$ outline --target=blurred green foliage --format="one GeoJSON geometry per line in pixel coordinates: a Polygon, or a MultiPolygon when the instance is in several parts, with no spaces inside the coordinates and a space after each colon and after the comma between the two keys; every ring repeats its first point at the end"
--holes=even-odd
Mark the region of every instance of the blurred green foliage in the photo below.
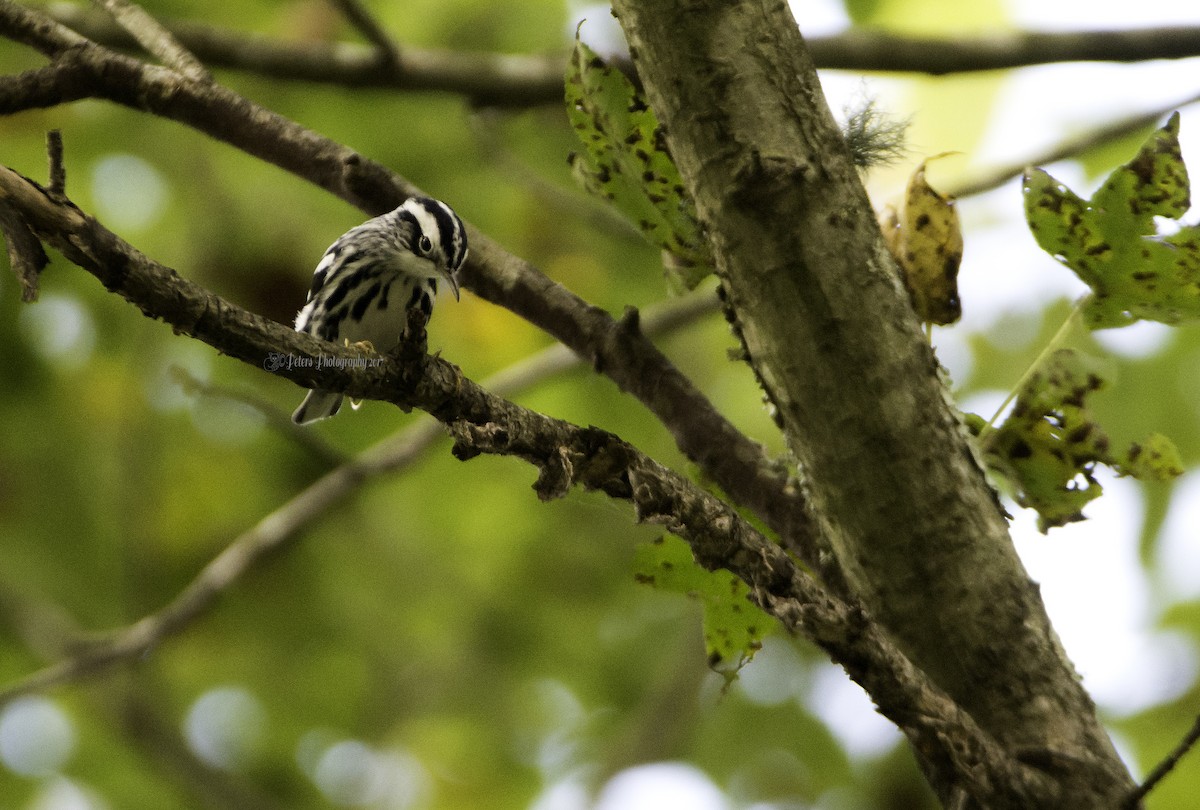
{"type": "MultiPolygon", "coordinates": [[[[694,764],[738,806],[912,808],[934,806],[905,746],[888,736],[877,747],[846,749],[848,737],[813,696],[829,665],[823,656],[775,634],[732,689],[707,668],[699,605],[636,583],[634,559],[659,532],[635,525],[627,507],[584,493],[543,505],[530,490],[535,471],[512,459],[453,460],[444,441],[407,472],[375,481],[241,581],[199,620],[140,660],[47,693],[51,703],[12,703],[35,719],[60,711],[72,733],[65,754],[31,751],[31,772],[3,741],[39,739],[4,730],[20,713],[0,713],[0,807],[24,808],[74,789],[100,806],[128,809],[259,807],[524,808],[573,784],[594,790],[624,767],[670,759],[694,764]]],[[[0,270],[0,684],[9,684],[53,660],[58,625],[101,632],[136,620],[168,603],[223,547],[326,472],[327,463],[240,403],[184,394],[169,369],[265,398],[286,415],[302,396],[299,388],[171,334],[55,254],[37,305],[25,306],[6,266],[0,270]]],[[[71,198],[145,252],[247,308],[287,323],[302,303],[312,267],[326,245],[364,216],[326,193],[179,125],[95,101],[0,118],[1,163],[43,179],[45,130],[63,130],[71,198]]],[[[560,106],[492,115],[449,95],[346,90],[219,72],[218,79],[254,100],[379,160],[455,206],[464,217],[590,301],[613,312],[663,299],[659,252],[628,232],[603,225],[601,205],[575,188],[565,156],[579,145],[560,106]]],[[[557,0],[520,0],[501,9],[480,0],[368,4],[403,44],[568,55],[575,23],[557,0]]],[[[1148,359],[1117,358],[1117,380],[1093,404],[1116,443],[1169,427],[1187,467],[1200,460],[1194,386],[1179,374],[1200,356],[1200,332],[1185,327],[1148,359]]],[[[688,470],[663,427],[605,379],[582,369],[516,395],[531,408],[615,432],[676,469],[688,470]]],[[[748,369],[725,358],[733,341],[717,316],[660,341],[668,353],[738,426],[783,453],[748,369]]],[[[478,380],[549,342],[523,321],[468,294],[460,304],[444,299],[430,327],[430,344],[478,380]]],[[[323,0],[146,0],[151,13],[297,41],[357,38],[323,0]]],[[[1171,704],[1112,721],[1141,767],[1154,763],[1185,730],[1198,698],[1195,685],[1171,704]]],[[[964,395],[1012,386],[1039,346],[1013,343],[1000,325],[972,337],[972,367],[958,389],[964,395]]],[[[356,453],[418,418],[370,403],[314,429],[337,449],[356,453]]],[[[939,108],[927,85],[920,115],[931,131],[978,133],[987,119],[991,92],[939,108]]],[[[1148,806],[1179,808],[1200,789],[1200,769],[1185,764],[1148,806]]],[[[7,74],[43,64],[41,56],[3,40],[0,70],[7,74]]],[[[1200,631],[1195,602],[1170,610],[1168,624],[1196,644],[1200,631]]],[[[886,22],[902,3],[856,3],[863,15],[886,22]]],[[[1148,522],[1164,512],[1169,490],[1147,486],[1148,522]]],[[[937,142],[929,151],[973,145],[937,142]]],[[[1156,557],[1150,532],[1143,557],[1156,557]]]]}

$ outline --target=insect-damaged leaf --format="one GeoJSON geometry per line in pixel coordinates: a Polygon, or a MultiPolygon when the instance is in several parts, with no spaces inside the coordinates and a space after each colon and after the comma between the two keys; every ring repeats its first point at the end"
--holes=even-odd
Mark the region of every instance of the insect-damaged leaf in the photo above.
{"type": "Polygon", "coordinates": [[[904,280],[915,309],[923,322],[944,325],[957,321],[961,316],[961,307],[957,286],[957,277],[963,254],[963,240],[955,201],[940,194],[929,185],[924,174],[927,161],[923,161],[910,178],[903,203],[899,212],[889,205],[880,216],[880,223],[888,247],[903,272],[904,280]]]}
{"type": "Polygon", "coordinates": [[[620,71],[609,66],[577,36],[566,74],[565,93],[568,118],[585,149],[569,158],[575,178],[589,191],[608,200],[637,227],[646,239],[670,255],[663,267],[674,289],[691,289],[712,272],[712,260],[698,225],[693,203],[666,146],[662,128],[641,94],[620,71]]]}
{"type": "Polygon", "coordinates": [[[1189,181],[1178,143],[1179,117],[1177,113],[1148,139],[1133,161],[1115,170],[1089,201],[1080,198],[1041,169],[1028,172],[1023,185],[1028,225],[1040,246],[1070,268],[1093,290],[1084,304],[1084,320],[1093,329],[1124,326],[1143,318],[1173,324],[1200,318],[1200,228],[1186,226],[1169,235],[1159,236],[1154,217],[1177,219],[1189,208],[1189,181]]]}
{"type": "Polygon", "coordinates": [[[759,608],[747,599],[748,588],[739,578],[725,570],[709,571],[699,566],[694,560],[690,549],[684,541],[671,535],[637,548],[634,566],[637,579],[662,590],[683,593],[700,600],[704,609],[704,634],[709,663],[713,667],[741,667],[761,646],[761,638],[774,624],[759,608]]]}
{"type": "Polygon", "coordinates": [[[1156,433],[1117,456],[1112,453],[1109,438],[1087,406],[1087,398],[1106,384],[1092,361],[1072,350],[1061,349],[1053,353],[1029,379],[1019,393],[1012,412],[1001,426],[985,435],[982,448],[990,468],[1010,484],[1019,505],[1038,511],[1040,531],[1084,519],[1082,508],[1102,493],[1102,487],[1093,475],[1095,464],[1104,464],[1123,474],[1146,480],[1167,480],[1183,473],[1178,453],[1171,441],[1156,433]]]}

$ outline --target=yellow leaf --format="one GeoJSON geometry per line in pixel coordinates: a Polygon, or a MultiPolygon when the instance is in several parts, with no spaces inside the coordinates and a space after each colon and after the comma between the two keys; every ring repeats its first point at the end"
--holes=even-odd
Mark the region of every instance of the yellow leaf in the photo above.
{"type": "Polygon", "coordinates": [[[900,212],[890,206],[880,215],[880,222],[888,248],[900,267],[915,310],[924,322],[943,325],[953,323],[961,317],[961,305],[958,294],[957,277],[963,254],[962,234],[954,199],[939,194],[925,180],[925,160],[911,176],[900,212]]]}

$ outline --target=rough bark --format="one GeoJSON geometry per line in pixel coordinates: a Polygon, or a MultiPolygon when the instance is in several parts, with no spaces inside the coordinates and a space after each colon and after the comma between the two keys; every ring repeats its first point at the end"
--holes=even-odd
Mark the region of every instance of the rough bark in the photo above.
{"type": "MultiPolygon", "coordinates": [[[[937,364],[884,249],[873,212],[823,98],[811,59],[786,3],[779,0],[617,0],[614,4],[649,96],[705,225],[752,363],[773,404],[851,586],[904,652],[1011,754],[1054,778],[1032,807],[1113,807],[1133,787],[1047,618],[1040,596],[1015,555],[1002,510],[986,481],[939,376],[937,364]]],[[[985,800],[964,778],[925,759],[926,772],[942,800],[983,807],[985,800]]]]}

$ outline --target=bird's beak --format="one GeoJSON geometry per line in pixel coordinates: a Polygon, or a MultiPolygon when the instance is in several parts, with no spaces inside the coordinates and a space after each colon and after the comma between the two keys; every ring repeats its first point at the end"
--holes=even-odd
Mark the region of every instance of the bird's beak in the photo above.
{"type": "Polygon", "coordinates": [[[443,276],[448,282],[456,301],[460,301],[460,290],[458,281],[456,275],[453,271],[446,271],[443,276]]]}

